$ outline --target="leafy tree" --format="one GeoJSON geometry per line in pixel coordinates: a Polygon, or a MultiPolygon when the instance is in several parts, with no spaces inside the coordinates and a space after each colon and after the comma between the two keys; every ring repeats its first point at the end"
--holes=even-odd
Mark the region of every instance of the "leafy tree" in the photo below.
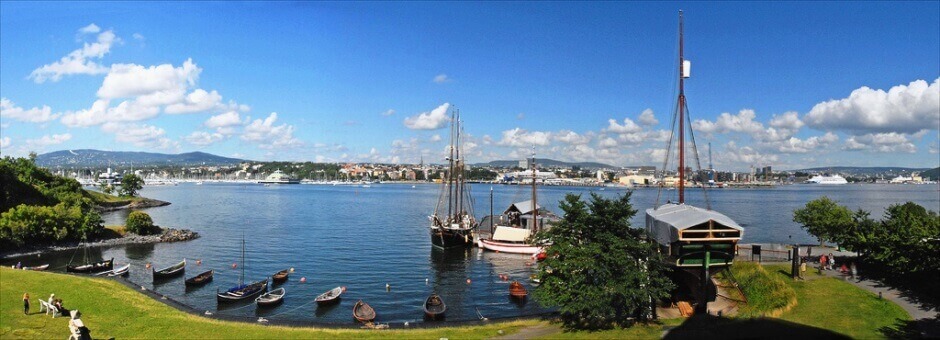
{"type": "Polygon", "coordinates": [[[653,244],[648,241],[645,230],[631,227],[630,220],[636,213],[630,202],[631,192],[614,199],[606,199],[592,192],[589,204],[581,200],[579,195],[568,194],[560,204],[565,217],[551,228],[536,235],[537,242],[548,245],[545,250],[549,256],[540,266],[538,275],[542,283],[535,289],[535,296],[543,303],[550,306],[558,306],[565,324],[568,328],[607,328],[615,325],[626,326],[635,321],[645,321],[652,317],[653,302],[668,297],[674,285],[666,275],[668,269],[653,244]]]}
{"type": "Polygon", "coordinates": [[[853,223],[852,214],[849,209],[824,196],[818,199],[808,202],[805,207],[794,211],[793,221],[799,223],[807,232],[816,237],[821,242],[835,242],[840,245],[847,242],[844,231],[853,223]]]}
{"type": "Polygon", "coordinates": [[[936,212],[930,211],[921,206],[911,202],[898,205],[893,205],[886,209],[886,217],[873,235],[873,239],[878,241],[870,242],[870,258],[890,268],[900,274],[906,274],[930,272],[940,272],[940,217],[936,212]]]}
{"type": "Polygon", "coordinates": [[[160,228],[154,225],[151,217],[147,213],[140,211],[134,211],[129,214],[126,223],[126,231],[141,235],[149,235],[154,234],[160,231],[160,228]]]}
{"type": "Polygon", "coordinates": [[[127,175],[122,178],[121,183],[120,196],[132,197],[137,196],[139,190],[143,189],[144,180],[139,176],[132,173],[127,175]]]}

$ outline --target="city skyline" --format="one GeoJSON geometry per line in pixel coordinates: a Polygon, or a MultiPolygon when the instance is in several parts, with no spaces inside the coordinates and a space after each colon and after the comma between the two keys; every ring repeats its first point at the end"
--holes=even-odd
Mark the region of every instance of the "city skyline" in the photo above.
{"type": "Polygon", "coordinates": [[[677,10],[686,10],[686,57],[693,63],[686,90],[700,155],[705,162],[710,141],[716,169],[742,170],[767,164],[784,170],[820,166],[898,166],[931,168],[940,165],[940,37],[927,27],[940,27],[940,11],[930,3],[827,3],[814,5],[779,3],[549,3],[14,3],[0,2],[0,114],[0,148],[5,156],[70,149],[92,149],[175,153],[197,151],[256,160],[408,163],[439,162],[447,145],[447,111],[455,105],[464,117],[468,158],[471,163],[526,157],[534,147],[539,157],[573,162],[594,161],[615,165],[661,165],[675,99],[677,10]]]}

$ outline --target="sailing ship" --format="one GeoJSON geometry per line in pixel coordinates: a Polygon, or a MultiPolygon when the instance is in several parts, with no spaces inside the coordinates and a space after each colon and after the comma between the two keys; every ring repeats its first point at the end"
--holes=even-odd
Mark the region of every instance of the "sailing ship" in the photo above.
{"type": "Polygon", "coordinates": [[[489,250],[508,253],[527,254],[533,255],[542,252],[542,247],[534,242],[533,237],[539,231],[550,227],[552,223],[558,220],[558,216],[549,211],[542,209],[537,203],[537,191],[536,186],[537,172],[534,152],[530,163],[532,172],[531,191],[531,199],[526,201],[513,203],[499,217],[499,221],[495,221],[492,209],[492,189],[491,193],[491,212],[481,225],[490,225],[489,235],[480,237],[477,242],[479,247],[489,250]]]}
{"type": "Polygon", "coordinates": [[[224,292],[217,291],[217,299],[218,303],[236,302],[248,300],[253,298],[267,291],[268,280],[266,279],[248,284],[244,284],[245,252],[245,242],[243,237],[242,244],[242,251],[241,260],[242,264],[239,279],[239,284],[231,288],[224,292]]]}
{"type": "MultiPolygon", "coordinates": [[[[683,27],[682,12],[679,11],[679,69],[677,109],[672,119],[678,120],[678,201],[660,205],[657,197],[656,207],[646,210],[646,229],[658,245],[658,250],[673,269],[672,278],[679,286],[679,291],[690,294],[695,298],[697,311],[707,311],[707,302],[715,299],[716,291],[711,279],[712,269],[727,267],[732,264],[737,243],[743,235],[743,228],[730,218],[711,209],[706,190],[702,188],[707,208],[694,207],[685,203],[685,183],[687,175],[685,161],[685,123],[689,123],[689,128],[693,154],[698,164],[698,159],[694,142],[694,132],[691,128],[691,120],[688,116],[688,108],[684,91],[684,80],[690,76],[690,62],[683,58],[683,27]]],[[[669,157],[672,147],[672,134],[669,141],[663,175],[668,167],[669,157]]]]}
{"type": "Polygon", "coordinates": [[[441,194],[433,215],[428,217],[431,221],[430,234],[432,245],[438,248],[444,248],[467,247],[473,244],[476,222],[473,212],[473,204],[469,186],[465,181],[465,162],[461,157],[461,147],[460,136],[461,132],[459,111],[454,109],[451,113],[450,140],[448,163],[448,169],[445,175],[447,181],[442,181],[441,194]]]}

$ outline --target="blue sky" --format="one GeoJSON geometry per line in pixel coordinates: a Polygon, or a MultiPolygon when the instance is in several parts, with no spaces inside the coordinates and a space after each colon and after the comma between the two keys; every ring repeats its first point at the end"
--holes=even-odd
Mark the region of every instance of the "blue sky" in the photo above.
{"type": "Polygon", "coordinates": [[[0,11],[0,93],[2,100],[0,148],[7,155],[85,148],[169,152],[198,151],[261,160],[360,161],[401,162],[440,161],[447,142],[446,111],[457,106],[463,116],[469,162],[520,158],[535,146],[539,156],[571,161],[599,161],[617,165],[661,165],[675,98],[678,9],[686,10],[686,56],[693,64],[686,90],[700,152],[711,142],[716,168],[737,170],[769,165],[779,169],[839,165],[934,167],[940,165],[940,5],[936,2],[886,3],[583,3],[530,2],[232,3],[31,3],[1,2],[0,11]]]}

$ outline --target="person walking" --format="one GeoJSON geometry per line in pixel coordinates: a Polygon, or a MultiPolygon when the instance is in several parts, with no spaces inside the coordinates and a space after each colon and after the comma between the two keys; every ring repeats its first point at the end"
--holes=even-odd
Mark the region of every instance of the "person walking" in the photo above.
{"type": "Polygon", "coordinates": [[[820,275],[824,269],[825,271],[828,260],[827,256],[824,254],[820,256],[819,261],[819,269],[820,275]]]}
{"type": "Polygon", "coordinates": [[[831,252],[829,255],[829,270],[834,270],[832,269],[836,268],[836,260],[833,254],[831,252]]]}
{"type": "Polygon", "coordinates": [[[30,306],[29,297],[30,299],[28,292],[24,292],[23,300],[24,306],[24,315],[28,315],[29,313],[30,306]]]}
{"type": "Polygon", "coordinates": [[[852,262],[850,265],[850,269],[851,275],[853,280],[856,279],[857,273],[857,268],[855,262],[852,262]]]}

